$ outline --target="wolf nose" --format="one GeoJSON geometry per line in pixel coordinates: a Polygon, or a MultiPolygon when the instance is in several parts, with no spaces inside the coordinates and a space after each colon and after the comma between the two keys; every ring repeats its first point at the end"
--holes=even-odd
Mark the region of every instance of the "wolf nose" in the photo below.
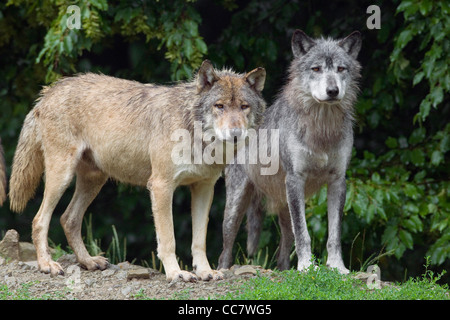
{"type": "Polygon", "coordinates": [[[326,91],[327,95],[331,98],[335,98],[339,94],[339,90],[337,86],[333,86],[331,87],[327,87],[326,91]]]}
{"type": "Polygon", "coordinates": [[[242,134],[242,129],[238,128],[233,128],[231,129],[230,129],[229,133],[231,137],[236,138],[240,138],[242,134]]]}

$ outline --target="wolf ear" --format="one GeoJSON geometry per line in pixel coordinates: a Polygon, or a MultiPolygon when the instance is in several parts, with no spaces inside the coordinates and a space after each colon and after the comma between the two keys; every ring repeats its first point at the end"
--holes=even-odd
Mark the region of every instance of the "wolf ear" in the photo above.
{"type": "Polygon", "coordinates": [[[266,74],[266,72],[264,68],[260,67],[258,67],[245,75],[245,79],[250,85],[252,87],[259,92],[263,90],[265,82],[266,74]]]}
{"type": "Polygon", "coordinates": [[[217,76],[211,63],[209,60],[204,60],[198,72],[197,85],[197,92],[199,93],[205,89],[210,89],[217,80],[219,80],[218,76],[217,76]]]}
{"type": "Polygon", "coordinates": [[[356,59],[361,48],[362,42],[362,37],[360,32],[359,31],[355,31],[338,43],[349,55],[356,59]]]}
{"type": "Polygon", "coordinates": [[[301,30],[297,29],[292,36],[291,45],[294,56],[295,57],[299,57],[305,54],[316,44],[314,40],[309,37],[301,30]]]}

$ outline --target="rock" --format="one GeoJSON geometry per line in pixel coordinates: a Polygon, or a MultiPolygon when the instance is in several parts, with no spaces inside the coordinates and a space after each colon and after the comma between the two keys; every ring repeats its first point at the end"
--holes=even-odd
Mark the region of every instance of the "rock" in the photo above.
{"type": "Polygon", "coordinates": [[[127,286],[121,289],[121,293],[126,296],[131,292],[132,288],[131,286],[127,286]]]}
{"type": "MultiPolygon", "coordinates": [[[[34,268],[34,266],[28,262],[25,262],[19,261],[18,266],[23,270],[30,270],[34,268]]],[[[36,262],[36,267],[37,265],[37,260],[36,262]]]]}
{"type": "Polygon", "coordinates": [[[29,266],[30,266],[30,268],[31,270],[36,269],[38,269],[38,264],[37,260],[33,260],[35,261],[25,261],[24,263],[29,266]]]}
{"type": "Polygon", "coordinates": [[[105,269],[107,270],[103,270],[102,273],[102,277],[109,277],[113,275],[115,275],[113,274],[117,271],[113,269],[105,269]]]}
{"type": "Polygon", "coordinates": [[[235,275],[233,271],[234,270],[228,269],[221,268],[221,269],[217,271],[223,272],[221,273],[224,275],[224,279],[228,279],[234,276],[235,275]]]}
{"type": "Polygon", "coordinates": [[[129,270],[127,276],[127,280],[136,279],[148,279],[150,278],[150,274],[148,269],[146,268],[139,268],[137,269],[133,269],[129,270]]]}
{"type": "Polygon", "coordinates": [[[19,242],[20,252],[20,260],[25,262],[29,261],[33,261],[37,260],[37,257],[35,248],[33,244],[29,242],[19,242]]]}
{"type": "Polygon", "coordinates": [[[87,278],[89,279],[85,279],[85,281],[84,281],[86,285],[86,286],[91,287],[93,286],[96,281],[93,279],[87,278]]]}
{"type": "Polygon", "coordinates": [[[17,283],[17,279],[15,277],[6,275],[4,278],[4,280],[8,288],[14,287],[17,283]]]}
{"type": "Polygon", "coordinates": [[[117,265],[109,263],[108,262],[108,267],[106,268],[111,269],[117,271],[122,269],[117,265]]]}
{"type": "Polygon", "coordinates": [[[238,268],[234,268],[234,274],[236,275],[240,275],[249,274],[256,275],[257,273],[256,269],[253,266],[249,265],[245,265],[238,268]]]}
{"type": "Polygon", "coordinates": [[[69,266],[72,265],[77,265],[78,262],[76,257],[75,254],[65,254],[58,258],[57,262],[64,268],[69,266]]]}
{"type": "Polygon", "coordinates": [[[127,271],[123,270],[119,270],[116,275],[117,276],[115,276],[117,280],[123,280],[127,279],[128,274],[127,271]]]}
{"type": "Polygon", "coordinates": [[[9,229],[6,233],[2,241],[0,241],[0,255],[1,255],[7,258],[11,258],[13,260],[20,260],[20,252],[19,239],[19,235],[17,231],[13,229],[9,229]]]}
{"type": "Polygon", "coordinates": [[[133,265],[127,261],[123,262],[121,262],[116,265],[122,270],[127,270],[131,269],[133,265]]]}

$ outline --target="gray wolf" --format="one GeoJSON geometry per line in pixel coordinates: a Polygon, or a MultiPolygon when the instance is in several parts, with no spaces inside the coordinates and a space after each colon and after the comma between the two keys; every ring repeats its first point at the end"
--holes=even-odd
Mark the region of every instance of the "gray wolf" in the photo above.
{"type": "Polygon", "coordinates": [[[176,142],[168,138],[174,130],[182,128],[192,133],[195,122],[201,122],[205,130],[212,129],[223,139],[215,139],[216,143],[227,143],[233,146],[245,130],[257,125],[265,108],[265,103],[261,94],[265,79],[265,69],[258,68],[245,74],[238,74],[228,70],[216,70],[206,59],[193,80],[166,86],[142,83],[95,74],[87,74],[61,79],[51,86],[43,89],[34,107],[26,116],[13,161],[10,183],[10,206],[13,211],[21,212],[39,184],[41,176],[45,171],[45,189],[42,203],[32,223],[32,238],[37,251],[39,269],[45,273],[60,274],[64,272],[60,265],[50,258],[47,239],[50,219],[57,203],[75,175],[76,177],[75,194],[60,220],[69,244],[80,263],[90,270],[107,268],[108,260],[102,256],[91,257],[87,251],[81,236],[82,218],[87,208],[109,178],[129,184],[147,187],[150,192],[152,208],[157,237],[157,251],[169,281],[180,278],[184,281],[217,280],[223,277],[222,273],[211,269],[206,256],[206,234],[209,210],[213,196],[213,188],[226,164],[206,164],[177,165],[171,161],[171,152],[176,142]],[[192,248],[194,274],[180,269],[176,259],[172,211],[172,200],[176,186],[189,185],[192,196],[192,225],[193,231],[192,248]]]}
{"type": "Polygon", "coordinates": [[[6,190],[7,186],[6,177],[6,167],[4,157],[4,152],[1,143],[1,138],[0,141],[0,205],[1,207],[6,199],[6,190]]]}
{"type": "Polygon", "coordinates": [[[226,203],[223,226],[223,250],[219,259],[219,268],[230,268],[232,261],[232,249],[235,238],[244,215],[247,211],[247,250],[251,256],[257,249],[263,216],[260,198],[265,197],[268,211],[277,214],[281,232],[277,263],[279,269],[289,269],[289,255],[293,240],[298,260],[297,270],[303,270],[311,264],[311,241],[307,228],[305,213],[305,199],[317,192],[323,184],[327,184],[328,223],[327,258],[327,265],[332,268],[336,268],[342,273],[349,273],[343,262],[341,250],[341,222],[346,195],[346,187],[345,174],[351,155],[353,141],[353,107],[357,97],[360,74],[360,64],[356,59],[361,47],[361,36],[359,32],[354,32],[342,40],[324,39],[312,39],[299,29],[293,33],[291,44],[294,56],[289,69],[287,81],[271,107],[267,108],[260,129],[279,130],[279,153],[281,168],[275,175],[259,175],[260,164],[229,164],[225,171],[226,195],[226,203]]]}

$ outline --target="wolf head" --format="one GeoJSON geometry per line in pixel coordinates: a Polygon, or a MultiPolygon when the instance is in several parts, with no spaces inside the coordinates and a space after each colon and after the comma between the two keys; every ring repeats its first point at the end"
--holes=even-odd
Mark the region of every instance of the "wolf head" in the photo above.
{"type": "Polygon", "coordinates": [[[204,124],[204,129],[214,129],[217,138],[225,142],[233,142],[246,138],[248,129],[258,126],[261,120],[266,106],[261,93],[263,89],[266,75],[265,69],[261,68],[257,68],[245,74],[237,74],[228,70],[219,71],[214,69],[209,61],[205,60],[199,70],[196,78],[197,91],[200,96],[199,107],[200,116],[204,124]]]}
{"type": "Polygon", "coordinates": [[[294,57],[291,65],[290,72],[291,79],[301,88],[303,102],[307,99],[310,104],[314,101],[320,104],[352,106],[356,98],[357,91],[357,81],[360,77],[360,65],[356,59],[361,47],[361,34],[357,31],[352,33],[344,39],[340,40],[324,39],[312,39],[300,30],[296,30],[293,35],[291,44],[294,57]]]}

